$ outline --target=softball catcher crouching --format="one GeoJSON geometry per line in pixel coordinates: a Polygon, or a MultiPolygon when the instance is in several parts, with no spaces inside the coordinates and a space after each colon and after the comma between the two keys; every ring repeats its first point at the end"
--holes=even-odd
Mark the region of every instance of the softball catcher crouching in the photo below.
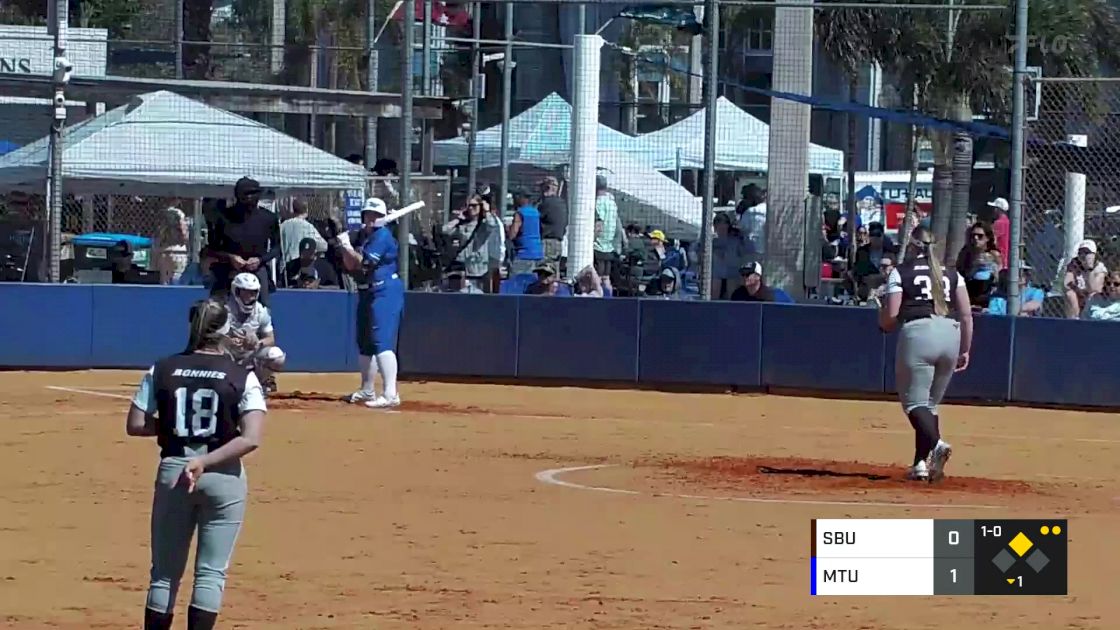
{"type": "Polygon", "coordinates": [[[282,371],[286,358],[285,352],[276,346],[275,333],[269,308],[259,302],[260,281],[254,274],[242,273],[233,278],[228,304],[231,322],[226,345],[233,358],[240,364],[256,373],[266,392],[276,392],[275,372],[282,371]]]}

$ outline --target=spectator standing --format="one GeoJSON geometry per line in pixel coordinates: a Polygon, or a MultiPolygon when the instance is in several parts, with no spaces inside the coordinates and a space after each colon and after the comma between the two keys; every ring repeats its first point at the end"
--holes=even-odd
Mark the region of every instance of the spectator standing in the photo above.
{"type": "Polygon", "coordinates": [[[158,232],[154,245],[161,284],[176,284],[190,262],[188,253],[189,227],[185,213],[177,206],[178,200],[173,200],[177,202],[167,208],[162,218],[163,222],[158,232]]]}
{"type": "Polygon", "coordinates": [[[558,266],[563,253],[563,243],[566,236],[569,218],[569,211],[565,200],[559,196],[559,184],[557,178],[549,176],[543,179],[540,183],[539,188],[541,196],[537,206],[540,216],[541,232],[544,260],[558,266]]]}
{"type": "Polygon", "coordinates": [[[742,266],[740,272],[744,284],[731,295],[731,301],[762,302],[774,302],[775,298],[772,289],[763,283],[761,265],[755,261],[742,266]]]}
{"type": "Polygon", "coordinates": [[[501,262],[500,254],[493,246],[492,234],[503,230],[500,222],[489,211],[488,205],[481,195],[473,195],[468,201],[465,209],[457,213],[455,217],[443,226],[442,230],[449,240],[449,245],[453,250],[451,260],[460,262],[465,270],[466,282],[474,285],[483,292],[488,292],[491,287],[491,271],[498,268],[501,262]]]}
{"type": "Polygon", "coordinates": [[[373,196],[378,198],[385,202],[389,208],[394,208],[399,207],[399,194],[392,179],[397,175],[397,164],[394,159],[382,158],[377,160],[374,166],[371,170],[377,178],[373,182],[373,196]]]}
{"type": "Polygon", "coordinates": [[[541,235],[541,216],[537,207],[532,204],[529,194],[523,191],[518,191],[513,194],[515,212],[507,233],[508,239],[512,243],[513,251],[510,270],[512,275],[530,273],[540,264],[544,257],[543,245],[541,235]]]}
{"type": "Polygon", "coordinates": [[[996,246],[1000,253],[1004,268],[1008,265],[1010,260],[1010,237],[1009,204],[1005,198],[999,197],[988,203],[993,210],[992,230],[994,235],[996,246]]]}
{"type": "Polygon", "coordinates": [[[753,253],[763,253],[765,249],[765,233],[767,208],[766,199],[766,191],[755,184],[747,184],[741,188],[741,198],[735,209],[737,226],[745,242],[749,244],[753,253]]]}
{"type": "Polygon", "coordinates": [[[235,205],[218,212],[210,229],[208,251],[214,259],[211,269],[214,274],[214,281],[211,291],[216,294],[228,294],[233,276],[243,272],[253,273],[260,280],[261,286],[259,302],[268,307],[270,294],[274,287],[269,273],[268,264],[281,256],[280,224],[275,214],[259,206],[261,188],[258,182],[248,177],[242,177],[234,186],[235,205]]]}
{"type": "Polygon", "coordinates": [[[600,277],[609,278],[614,276],[617,272],[615,268],[618,260],[619,225],[618,208],[614,196],[608,189],[608,182],[604,176],[600,175],[596,179],[596,199],[595,206],[596,228],[594,243],[593,259],[596,272],[600,277]]]}
{"type": "Polygon", "coordinates": [[[1102,292],[1108,271],[1105,265],[1097,259],[1098,248],[1095,241],[1086,239],[1079,244],[1077,257],[1072,260],[1067,266],[1064,279],[1067,318],[1074,319],[1079,317],[1091,297],[1102,292]]]}
{"type": "Polygon", "coordinates": [[[741,284],[739,269],[749,256],[748,247],[737,231],[733,231],[731,217],[725,211],[716,214],[713,220],[713,226],[715,233],[712,244],[712,285],[711,294],[713,299],[726,300],[741,284]]]}
{"type": "Polygon", "coordinates": [[[284,265],[302,256],[302,240],[311,239],[314,243],[318,254],[327,253],[328,245],[325,239],[308,219],[308,211],[305,203],[299,199],[293,199],[291,216],[281,223],[280,227],[283,261],[284,265]]]}
{"type": "Polygon", "coordinates": [[[300,241],[298,246],[299,256],[285,264],[284,275],[287,288],[314,289],[328,287],[338,288],[341,284],[333,266],[318,253],[318,245],[313,238],[308,237],[300,241]]]}
{"type": "Polygon", "coordinates": [[[1113,271],[1107,276],[1103,293],[1097,294],[1090,297],[1080,318],[1087,320],[1120,322],[1120,271],[1113,271]]]}

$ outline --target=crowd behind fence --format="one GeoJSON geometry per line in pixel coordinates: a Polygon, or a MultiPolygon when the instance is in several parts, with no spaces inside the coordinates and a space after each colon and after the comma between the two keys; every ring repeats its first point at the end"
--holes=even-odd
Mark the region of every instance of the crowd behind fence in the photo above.
{"type": "MultiPolygon", "coordinates": [[[[712,264],[712,297],[725,299],[755,274],[797,300],[807,296],[833,303],[866,303],[882,288],[884,263],[897,265],[907,226],[925,220],[946,244],[947,263],[988,259],[968,254],[978,229],[1002,244],[1014,197],[1007,184],[1010,138],[1026,136],[1021,241],[1007,244],[993,263],[966,269],[981,307],[993,296],[1006,299],[1012,259],[1023,259],[1028,288],[1043,292],[1043,306],[1030,312],[1054,316],[1081,316],[1093,292],[1111,296],[1106,271],[1120,266],[1120,191],[1115,179],[1116,84],[1113,80],[1061,76],[1030,80],[1026,128],[1008,130],[1011,77],[1004,69],[989,86],[964,85],[974,116],[963,117],[936,100],[938,73],[887,61],[859,41],[905,36],[913,24],[933,25],[921,34],[948,52],[935,53],[926,65],[964,64],[988,35],[1006,33],[1011,10],[966,5],[880,9],[870,2],[841,8],[717,4],[721,24],[718,80],[702,69],[705,21],[668,8],[653,17],[632,9],[586,26],[603,34],[598,142],[597,257],[614,256],[595,271],[640,294],[665,266],[677,271],[676,286],[696,293],[704,264],[712,264]],[[855,171],[903,173],[903,198],[888,198],[885,183],[856,182],[855,171]],[[647,265],[639,287],[617,275],[638,248],[647,265]],[[713,155],[716,172],[711,214],[703,197],[703,164],[713,155]],[[812,38],[798,40],[778,31],[808,24],[812,38]],[[706,139],[702,120],[717,113],[716,136],[706,139]],[[813,57],[809,73],[788,64],[799,55],[813,57]],[[786,190],[800,168],[805,183],[801,192],[786,190]],[[703,231],[717,232],[710,250],[703,248],[703,231]],[[1088,240],[1092,259],[1075,260],[1088,240]],[[812,22],[789,22],[810,12],[812,22]]],[[[504,3],[415,3],[420,28],[412,57],[418,93],[448,96],[447,120],[437,123],[431,156],[403,168],[440,173],[413,177],[418,195],[442,216],[421,215],[410,238],[416,248],[431,252],[433,269],[415,288],[443,288],[470,252],[457,251],[445,225],[477,195],[487,204],[496,242],[484,255],[499,264],[495,281],[478,283],[479,290],[500,290],[498,277],[510,280],[519,249],[510,229],[519,214],[511,193],[524,193],[529,204],[541,205],[541,181],[554,177],[561,200],[570,188],[571,76],[570,43],[531,40],[545,31],[528,27],[508,49],[499,39],[507,11],[504,3]],[[504,64],[511,63],[515,89],[504,89],[504,64]],[[556,86],[556,99],[523,96],[556,86]],[[485,42],[472,49],[469,39],[476,23],[485,42]],[[501,125],[512,129],[509,145],[501,146],[501,125]],[[501,100],[508,92],[510,117],[504,120],[501,100]],[[517,127],[536,111],[532,129],[517,127]],[[440,18],[424,25],[425,10],[440,18]]],[[[283,38],[271,36],[270,2],[240,2],[203,22],[189,10],[177,34],[173,0],[150,0],[131,10],[128,32],[109,24],[108,74],[260,81],[350,89],[392,89],[399,84],[401,21],[390,18],[393,3],[350,3],[318,16],[319,22],[289,12],[283,38]]],[[[62,221],[65,233],[111,232],[136,234],[164,242],[169,207],[181,209],[190,224],[192,258],[200,251],[195,218],[208,196],[67,189],[62,221]]],[[[355,152],[394,157],[400,131],[357,118],[258,115],[262,120],[339,156],[355,152]]],[[[327,190],[300,194],[313,218],[345,221],[346,195],[327,190]]],[[[1030,55],[1042,67],[1085,76],[1087,69],[1046,63],[1067,53],[1045,34],[1030,55]]],[[[41,220],[42,197],[27,189],[28,197],[8,200],[6,214],[41,220]]],[[[282,158],[262,156],[255,177],[266,179],[282,158]]],[[[563,256],[545,262],[570,281],[584,270],[565,268],[563,256]]],[[[92,160],[117,159],[109,148],[92,160]]],[[[238,148],[210,146],[215,156],[238,148]]],[[[560,20],[572,7],[555,7],[560,20]]]]}

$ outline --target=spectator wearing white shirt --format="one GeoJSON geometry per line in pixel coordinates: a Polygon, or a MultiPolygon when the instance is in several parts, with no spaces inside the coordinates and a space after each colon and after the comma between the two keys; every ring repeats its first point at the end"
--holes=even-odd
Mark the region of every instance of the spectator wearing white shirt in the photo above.
{"type": "Polygon", "coordinates": [[[1090,297],[1081,316],[1083,320],[1105,321],[1120,322],[1120,271],[1112,271],[1106,278],[1103,293],[1097,294],[1090,297]]]}
{"type": "Polygon", "coordinates": [[[759,254],[764,253],[766,237],[765,233],[767,208],[766,201],[766,191],[755,184],[748,184],[741,189],[741,199],[737,205],[735,210],[738,227],[743,239],[751,250],[749,254],[759,254]]]}
{"type": "Polygon", "coordinates": [[[309,238],[316,242],[316,254],[326,254],[329,245],[315,226],[307,219],[308,213],[305,203],[301,200],[295,199],[292,203],[292,213],[289,219],[282,222],[280,227],[283,262],[285,264],[300,257],[300,242],[309,238]]]}
{"type": "Polygon", "coordinates": [[[1097,257],[1098,248],[1095,241],[1086,239],[1079,244],[1077,256],[1067,266],[1064,279],[1067,318],[1074,319],[1078,318],[1091,297],[1102,292],[1104,288],[1104,282],[1108,272],[1107,268],[1097,257]]]}
{"type": "Polygon", "coordinates": [[[595,206],[596,228],[594,243],[593,259],[596,273],[601,277],[610,278],[614,274],[618,259],[618,243],[620,242],[618,208],[613,195],[608,189],[607,179],[601,175],[596,177],[596,201],[595,206]]]}

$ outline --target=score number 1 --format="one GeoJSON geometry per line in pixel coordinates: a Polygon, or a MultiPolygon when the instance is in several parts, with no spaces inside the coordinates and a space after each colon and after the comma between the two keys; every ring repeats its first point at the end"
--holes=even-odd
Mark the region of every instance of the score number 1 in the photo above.
{"type": "MultiPolygon", "coordinates": [[[[951,546],[959,545],[960,541],[960,535],[958,530],[950,530],[948,533],[948,544],[951,546]]],[[[957,583],[957,569],[954,568],[950,570],[953,584],[957,583]]]]}

